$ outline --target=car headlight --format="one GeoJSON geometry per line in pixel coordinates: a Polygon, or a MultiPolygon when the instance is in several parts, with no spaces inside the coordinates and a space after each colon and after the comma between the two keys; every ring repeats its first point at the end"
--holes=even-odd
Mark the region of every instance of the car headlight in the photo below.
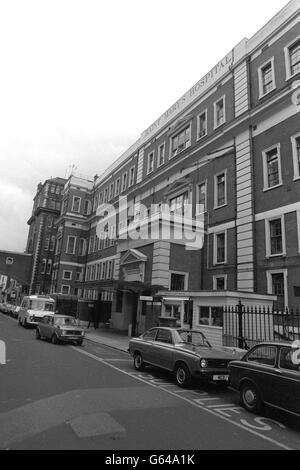
{"type": "Polygon", "coordinates": [[[207,368],[208,364],[207,360],[206,359],[202,359],[200,362],[200,367],[203,368],[207,368]]]}
{"type": "Polygon", "coordinates": [[[83,332],[82,330],[81,335],[84,336],[84,331],[83,332]]]}
{"type": "Polygon", "coordinates": [[[67,331],[65,330],[61,330],[61,334],[64,335],[68,334],[67,333],[67,331]]]}

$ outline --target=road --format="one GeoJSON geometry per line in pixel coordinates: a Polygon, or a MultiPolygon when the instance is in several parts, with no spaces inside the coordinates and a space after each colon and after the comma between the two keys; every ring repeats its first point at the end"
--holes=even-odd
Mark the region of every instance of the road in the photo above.
{"type": "Polygon", "coordinates": [[[252,415],[240,408],[237,394],[232,390],[224,390],[212,385],[200,388],[195,384],[187,390],[182,390],[175,385],[171,375],[151,368],[142,373],[134,371],[131,358],[125,353],[86,341],[83,347],[58,345],[36,340],[34,330],[25,330],[17,325],[15,320],[0,314],[0,340],[5,341],[7,349],[7,364],[0,367],[0,449],[99,449],[108,451],[123,450],[165,450],[260,449],[265,450],[300,449],[300,424],[298,419],[269,410],[262,416],[252,415]]]}

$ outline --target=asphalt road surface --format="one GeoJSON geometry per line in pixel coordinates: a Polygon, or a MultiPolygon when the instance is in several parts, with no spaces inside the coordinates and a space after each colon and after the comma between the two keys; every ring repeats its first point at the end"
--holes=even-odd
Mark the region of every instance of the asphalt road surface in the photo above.
{"type": "Polygon", "coordinates": [[[225,390],[211,384],[201,388],[196,384],[187,390],[182,390],[175,385],[171,374],[148,368],[144,373],[137,373],[133,368],[132,360],[128,354],[86,341],[82,347],[58,345],[36,340],[34,330],[26,330],[18,326],[15,320],[0,314],[0,340],[5,341],[7,350],[7,364],[0,366],[0,449],[98,449],[110,451],[114,450],[172,450],[263,449],[267,450],[300,449],[300,421],[287,415],[266,409],[264,416],[256,416],[248,413],[240,407],[237,394],[231,389],[225,390]]]}

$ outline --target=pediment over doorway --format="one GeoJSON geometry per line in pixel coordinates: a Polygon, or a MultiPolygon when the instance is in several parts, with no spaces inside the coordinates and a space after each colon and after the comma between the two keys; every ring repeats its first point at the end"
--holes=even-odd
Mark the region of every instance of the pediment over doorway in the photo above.
{"type": "Polygon", "coordinates": [[[134,263],[138,263],[143,262],[144,264],[147,260],[148,259],[146,255],[135,249],[129,249],[122,257],[120,261],[120,265],[124,266],[125,265],[134,263]]]}

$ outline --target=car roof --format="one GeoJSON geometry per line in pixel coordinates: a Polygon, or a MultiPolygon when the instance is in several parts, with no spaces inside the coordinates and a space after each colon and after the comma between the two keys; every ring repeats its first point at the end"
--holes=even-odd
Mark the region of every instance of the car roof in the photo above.
{"type": "Polygon", "coordinates": [[[291,347],[296,346],[294,347],[300,347],[300,341],[298,346],[293,342],[291,341],[285,341],[283,342],[276,341],[272,342],[263,342],[259,343],[252,347],[261,346],[267,346],[284,347],[291,347]]]}

